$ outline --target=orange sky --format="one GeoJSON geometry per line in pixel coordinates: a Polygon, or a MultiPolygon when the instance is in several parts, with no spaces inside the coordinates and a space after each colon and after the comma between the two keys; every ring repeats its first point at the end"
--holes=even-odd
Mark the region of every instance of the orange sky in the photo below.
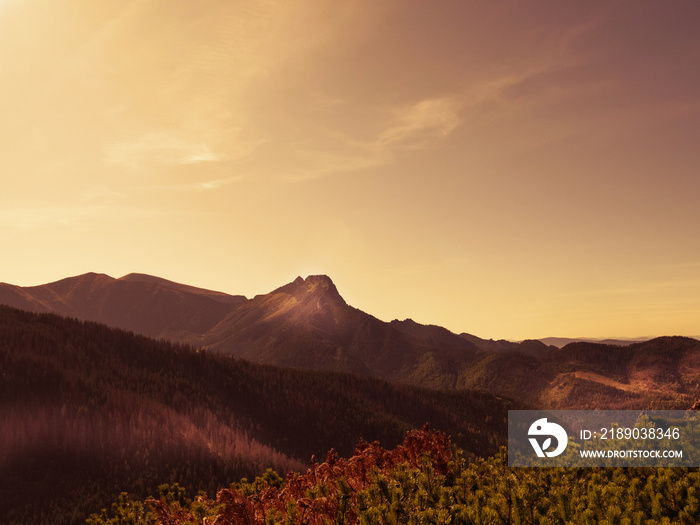
{"type": "Polygon", "coordinates": [[[693,1],[562,1],[288,0],[0,0],[0,281],[23,285],[40,284],[93,270],[117,277],[139,271],[198,286],[253,296],[312,273],[329,274],[348,303],[386,320],[408,318],[486,337],[700,335],[700,3],[693,1]]]}

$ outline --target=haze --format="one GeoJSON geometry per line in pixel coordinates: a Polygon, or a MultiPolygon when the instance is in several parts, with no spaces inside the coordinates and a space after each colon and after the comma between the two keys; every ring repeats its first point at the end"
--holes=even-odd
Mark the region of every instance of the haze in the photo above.
{"type": "Polygon", "coordinates": [[[21,285],[40,284],[90,271],[118,276],[140,271],[201,287],[250,296],[269,291],[301,275],[328,273],[348,303],[386,320],[408,318],[486,337],[698,335],[700,314],[700,162],[700,3],[693,1],[403,1],[193,0],[11,0],[0,2],[0,281],[21,285]]]}

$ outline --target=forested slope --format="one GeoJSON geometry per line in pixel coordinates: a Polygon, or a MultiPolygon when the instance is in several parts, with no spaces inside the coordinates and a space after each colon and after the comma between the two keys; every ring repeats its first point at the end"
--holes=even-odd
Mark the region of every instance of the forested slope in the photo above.
{"type": "Polygon", "coordinates": [[[0,523],[80,523],[88,513],[114,500],[122,489],[142,498],[157,492],[158,484],[179,482],[190,491],[204,490],[210,493],[244,476],[255,476],[270,467],[283,471],[301,469],[315,453],[318,457],[333,448],[346,455],[360,438],[398,444],[406,431],[427,422],[450,433],[459,444],[477,456],[492,453],[505,442],[507,409],[514,403],[491,395],[468,392],[439,393],[350,376],[262,366],[139,336],[93,323],[0,307],[0,523]]]}

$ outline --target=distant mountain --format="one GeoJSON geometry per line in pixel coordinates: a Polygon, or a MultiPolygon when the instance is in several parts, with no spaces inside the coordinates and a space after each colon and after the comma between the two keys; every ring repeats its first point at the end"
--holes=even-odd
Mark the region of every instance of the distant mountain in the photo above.
{"type": "Polygon", "coordinates": [[[578,342],[583,342],[598,343],[612,345],[624,346],[647,341],[652,338],[631,338],[627,339],[593,338],[572,338],[550,337],[545,338],[539,339],[542,343],[560,348],[564,347],[568,344],[578,342]]]}
{"type": "Polygon", "coordinates": [[[347,304],[330,278],[323,275],[296,278],[293,282],[251,299],[198,289],[154,277],[134,274],[116,280],[104,275],[89,274],[29,289],[0,284],[0,302],[36,311],[49,311],[97,321],[152,336],[171,339],[262,364],[348,373],[441,390],[478,389],[522,400],[535,406],[555,408],[590,408],[647,406],[651,403],[668,407],[685,406],[700,394],[700,387],[692,374],[700,375],[699,341],[688,338],[661,338],[641,343],[606,345],[595,342],[572,342],[562,348],[533,340],[518,342],[486,340],[464,333],[457,335],[441,327],[420,324],[410,320],[384,322],[347,304]],[[659,350],[672,345],[674,352],[651,367],[644,366],[649,347],[659,350]]]}
{"type": "Polygon", "coordinates": [[[521,342],[513,342],[505,340],[485,340],[466,333],[463,333],[459,336],[471,342],[482,350],[493,352],[517,352],[538,357],[547,357],[554,354],[552,352],[558,350],[558,347],[546,344],[541,340],[525,340],[521,342]]]}
{"type": "Polygon", "coordinates": [[[192,494],[203,489],[211,494],[246,475],[250,480],[271,467],[283,472],[303,469],[313,454],[321,460],[331,448],[347,456],[360,438],[392,446],[402,441],[405,432],[427,423],[451,435],[455,443],[470,453],[481,456],[495,453],[506,440],[506,410],[525,406],[490,394],[464,391],[447,393],[415,388],[352,375],[270,367],[152,339],[97,324],[45,314],[36,314],[1,306],[0,317],[0,523],[84,523],[86,515],[117,499],[121,490],[128,488],[138,500],[157,493],[158,484],[179,482],[192,494]]]}

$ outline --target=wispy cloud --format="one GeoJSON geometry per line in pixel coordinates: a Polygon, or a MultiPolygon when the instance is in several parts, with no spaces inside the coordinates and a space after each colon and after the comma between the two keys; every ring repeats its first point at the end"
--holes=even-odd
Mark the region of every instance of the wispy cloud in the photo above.
{"type": "Polygon", "coordinates": [[[191,140],[174,132],[160,130],[144,133],[131,139],[106,144],[103,149],[104,158],[109,162],[120,164],[131,169],[138,169],[154,165],[161,165],[196,164],[222,161],[226,159],[226,155],[216,152],[210,144],[203,140],[191,140]]]}
{"type": "Polygon", "coordinates": [[[214,190],[219,189],[223,187],[237,183],[245,179],[242,175],[235,176],[224,178],[211,180],[203,182],[196,184],[196,188],[204,190],[214,190]]]}
{"type": "Polygon", "coordinates": [[[414,151],[435,147],[457,129],[461,122],[459,112],[462,104],[458,96],[444,96],[423,99],[410,104],[389,108],[378,112],[389,116],[377,133],[368,138],[357,138],[333,129],[326,128],[316,132],[320,138],[315,141],[301,142],[293,145],[293,154],[294,166],[281,175],[283,180],[302,181],[342,173],[346,173],[390,164],[402,156],[414,151]]]}
{"type": "Polygon", "coordinates": [[[409,148],[424,147],[435,141],[445,137],[457,128],[460,124],[459,111],[461,104],[455,97],[443,97],[423,100],[395,111],[395,122],[379,134],[373,145],[379,148],[409,148]]]}

